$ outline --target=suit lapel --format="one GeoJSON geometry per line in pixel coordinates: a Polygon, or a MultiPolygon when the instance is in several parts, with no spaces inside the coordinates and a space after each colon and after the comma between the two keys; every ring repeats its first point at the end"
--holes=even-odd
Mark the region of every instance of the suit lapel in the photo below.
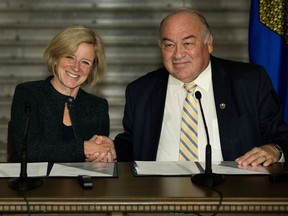
{"type": "Polygon", "coordinates": [[[233,134],[233,116],[235,116],[235,110],[232,99],[231,94],[231,80],[230,80],[221,64],[219,62],[217,58],[211,56],[212,78],[213,86],[215,103],[218,122],[220,139],[223,158],[225,161],[229,155],[229,145],[231,145],[233,141],[236,137],[233,134]]]}

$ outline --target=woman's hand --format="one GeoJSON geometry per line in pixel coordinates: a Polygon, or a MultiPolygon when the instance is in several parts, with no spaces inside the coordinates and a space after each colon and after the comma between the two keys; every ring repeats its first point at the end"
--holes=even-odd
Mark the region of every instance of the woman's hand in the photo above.
{"type": "Polygon", "coordinates": [[[84,141],[84,147],[85,161],[88,162],[113,162],[116,158],[116,153],[114,145],[113,140],[105,136],[101,136],[95,135],[88,141],[84,141]]]}

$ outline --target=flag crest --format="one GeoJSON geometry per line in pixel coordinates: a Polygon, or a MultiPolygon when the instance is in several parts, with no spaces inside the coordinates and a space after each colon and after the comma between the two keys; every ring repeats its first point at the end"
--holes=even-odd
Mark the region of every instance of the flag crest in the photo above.
{"type": "Polygon", "coordinates": [[[260,0],[259,3],[259,8],[260,22],[265,25],[265,26],[285,39],[285,43],[288,44],[288,27],[287,29],[288,21],[288,4],[287,0],[260,0]]]}

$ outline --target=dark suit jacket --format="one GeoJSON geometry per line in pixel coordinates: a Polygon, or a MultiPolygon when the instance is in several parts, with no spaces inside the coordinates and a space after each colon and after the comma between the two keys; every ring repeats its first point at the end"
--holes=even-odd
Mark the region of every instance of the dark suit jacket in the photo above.
{"type": "MultiPolygon", "coordinates": [[[[284,152],[285,158],[288,158],[288,127],[281,116],[282,111],[277,95],[273,88],[271,81],[263,67],[246,63],[237,62],[221,59],[211,56],[212,78],[217,116],[218,120],[221,145],[224,160],[234,160],[256,146],[271,143],[278,143],[284,152]],[[220,107],[221,102],[226,105],[224,109],[220,107]]],[[[116,148],[118,161],[148,160],[152,161],[156,159],[157,152],[163,117],[168,78],[168,73],[164,67],[155,71],[151,72],[129,84],[126,90],[126,102],[123,121],[124,132],[116,136],[114,141],[116,148]]]]}

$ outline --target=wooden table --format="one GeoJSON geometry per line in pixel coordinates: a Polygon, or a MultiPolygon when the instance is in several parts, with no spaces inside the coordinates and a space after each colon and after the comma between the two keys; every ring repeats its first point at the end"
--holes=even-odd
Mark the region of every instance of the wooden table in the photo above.
{"type": "Polygon", "coordinates": [[[148,213],[154,213],[153,215],[170,212],[175,213],[182,212],[191,213],[195,212],[203,214],[207,213],[211,214],[216,211],[219,205],[219,215],[255,213],[271,215],[277,214],[288,215],[288,182],[284,182],[274,183],[270,182],[268,176],[227,176],[224,183],[214,187],[217,191],[221,192],[223,199],[221,205],[219,194],[215,191],[207,187],[203,186],[194,185],[191,181],[190,177],[158,177],[154,176],[146,177],[136,177],[132,175],[129,165],[126,163],[118,163],[118,178],[93,178],[93,189],[83,189],[78,183],[77,178],[58,178],[52,177],[43,179],[43,185],[39,188],[28,191],[24,194],[19,193],[11,189],[7,185],[8,179],[0,178],[0,213],[27,214],[27,204],[22,196],[26,196],[30,209],[31,213],[46,214],[66,214],[70,215],[77,214],[84,215],[89,213],[96,215],[100,214],[119,215],[138,215],[148,213]]]}

